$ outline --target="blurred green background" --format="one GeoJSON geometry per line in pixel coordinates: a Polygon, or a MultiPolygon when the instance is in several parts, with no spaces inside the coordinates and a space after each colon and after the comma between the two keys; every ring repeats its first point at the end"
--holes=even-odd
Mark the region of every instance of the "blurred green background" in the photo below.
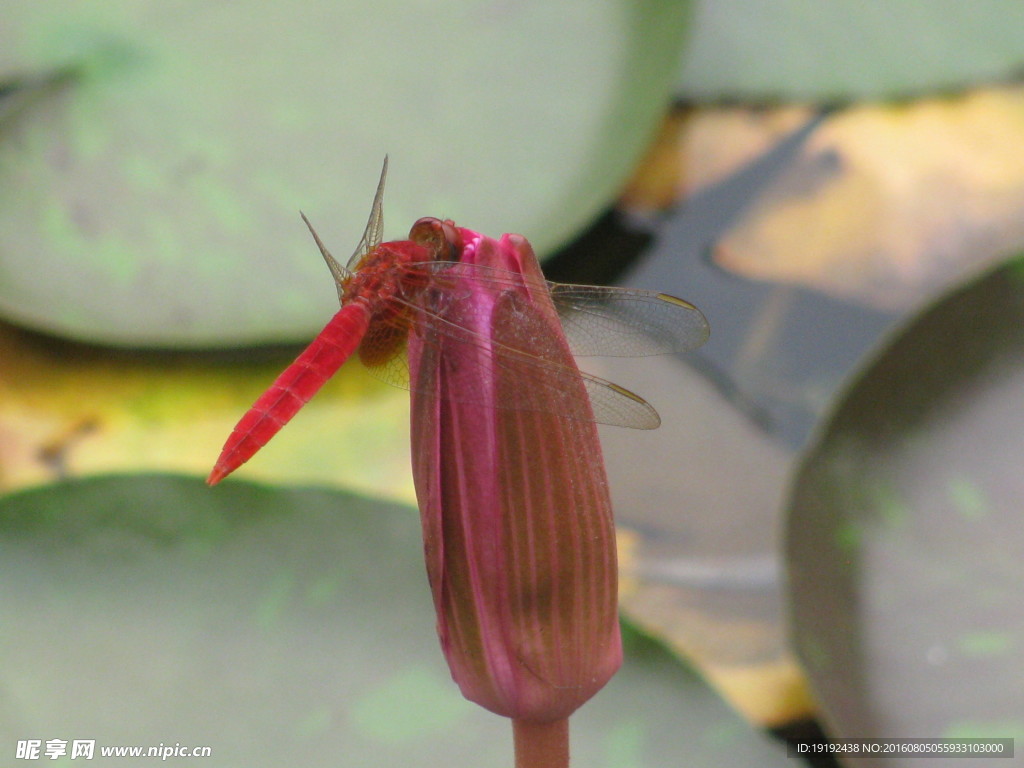
{"type": "Polygon", "coordinates": [[[689,298],[710,318],[712,341],[689,357],[581,363],[649,398],[664,418],[658,433],[602,429],[622,536],[623,609],[630,626],[626,668],[574,718],[574,755],[581,766],[784,765],[784,745],[766,731],[814,720],[829,736],[1024,736],[1024,702],[1014,688],[1024,665],[1024,599],[1020,598],[1022,245],[1024,241],[1024,8],[1004,2],[613,2],[443,2],[210,4],[184,0],[91,4],[8,1],[0,31],[0,511],[2,557],[0,755],[25,739],[96,738],[99,744],[210,744],[210,765],[508,764],[508,724],[463,702],[449,679],[433,630],[408,466],[407,394],[380,385],[352,363],[235,478],[213,491],[201,483],[235,421],[335,310],[336,292],[296,212],[304,209],[339,259],[359,239],[383,154],[391,155],[384,238],[402,238],[418,216],[444,216],[485,233],[522,232],[550,262],[554,280],[593,280],[595,274],[689,298]]]}

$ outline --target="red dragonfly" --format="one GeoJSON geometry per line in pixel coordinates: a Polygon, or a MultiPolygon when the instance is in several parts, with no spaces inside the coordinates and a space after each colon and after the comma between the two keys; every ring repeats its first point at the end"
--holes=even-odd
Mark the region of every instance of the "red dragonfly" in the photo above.
{"type": "MultiPolygon", "coordinates": [[[[354,352],[376,376],[398,386],[410,386],[404,351],[409,332],[429,332],[486,350],[471,357],[507,367],[512,358],[524,392],[542,384],[555,397],[530,397],[527,404],[517,404],[512,395],[498,407],[539,409],[566,414],[566,401],[559,401],[560,382],[584,382],[594,419],[601,423],[651,430],[661,423],[656,410],[642,398],[614,383],[531,354],[530,338],[509,342],[498,352],[473,329],[470,320],[445,314],[445,299],[460,283],[454,276],[471,274],[472,280],[500,289],[522,286],[531,279],[521,273],[459,262],[460,235],[453,222],[424,217],[413,225],[408,240],[382,243],[382,205],[387,169],[386,157],[366,229],[346,267],[332,257],[305,215],[301,214],[336,282],[341,307],[315,339],[254,404],[232,431],[207,482],[213,486],[249,459],[281,429],[354,352]]],[[[699,310],[688,302],[666,294],[635,289],[561,284],[543,281],[541,288],[548,290],[574,355],[641,356],[681,351],[700,346],[708,338],[708,324],[699,310]]]]}

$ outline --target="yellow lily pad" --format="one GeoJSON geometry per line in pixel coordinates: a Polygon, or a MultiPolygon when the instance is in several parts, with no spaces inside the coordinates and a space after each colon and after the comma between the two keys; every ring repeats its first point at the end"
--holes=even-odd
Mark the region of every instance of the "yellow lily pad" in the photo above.
{"type": "Polygon", "coordinates": [[[796,162],[785,169],[719,243],[715,260],[725,268],[751,278],[802,285],[881,310],[898,312],[915,306],[1024,245],[1024,108],[1024,87],[980,90],[960,97],[924,100],[904,105],[865,105],[842,111],[827,119],[807,140],[796,162]]]}
{"type": "MultiPolygon", "coordinates": [[[[9,491],[65,479],[106,473],[157,470],[206,476],[236,421],[292,358],[291,353],[268,356],[264,362],[223,363],[188,354],[132,354],[43,339],[0,325],[0,458],[0,490],[9,491]]],[[[273,482],[331,484],[370,495],[408,502],[414,500],[408,456],[408,393],[373,380],[357,363],[345,366],[272,443],[239,471],[238,477],[273,482]]]]}

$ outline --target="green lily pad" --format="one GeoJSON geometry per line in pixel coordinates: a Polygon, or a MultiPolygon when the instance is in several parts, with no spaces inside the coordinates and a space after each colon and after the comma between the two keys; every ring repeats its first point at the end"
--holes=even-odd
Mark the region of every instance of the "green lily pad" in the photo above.
{"type": "Polygon", "coordinates": [[[1024,573],[1021,501],[1024,496],[1024,408],[1024,258],[1019,258],[937,302],[894,337],[848,391],[804,461],[795,482],[788,523],[787,548],[795,641],[831,732],[834,736],[931,736],[1024,737],[1024,703],[1018,683],[1024,674],[1024,573]]]}
{"type": "Polygon", "coordinates": [[[383,156],[392,155],[385,238],[401,238],[421,215],[445,216],[486,233],[523,232],[541,253],[565,241],[606,205],[635,163],[662,113],[685,31],[688,4],[667,0],[492,4],[445,0],[426,7],[390,0],[358,9],[325,1],[301,6],[277,0],[253,8],[204,2],[15,2],[6,4],[0,35],[0,84],[32,82],[47,73],[71,71],[72,79],[21,109],[4,111],[0,149],[0,312],[34,329],[110,344],[194,347],[299,340],[321,327],[336,304],[334,287],[297,214],[302,207],[334,250],[345,259],[362,232],[383,156]]]}
{"type": "MultiPolygon", "coordinates": [[[[0,587],[0,686],[3,692],[0,729],[11,755],[17,739],[94,739],[100,745],[210,745],[210,766],[510,765],[510,723],[464,701],[451,681],[435,635],[433,611],[423,565],[417,512],[336,492],[275,490],[238,482],[210,490],[194,480],[165,475],[79,481],[5,497],[0,504],[0,543],[6,575],[0,587]]],[[[790,764],[779,744],[751,730],[693,674],[652,642],[631,635],[626,665],[607,687],[573,717],[573,750],[577,764],[599,766],[782,766],[790,764]]]]}
{"type": "Polygon", "coordinates": [[[678,93],[685,98],[701,100],[777,100],[846,101],[855,99],[905,97],[1000,80],[1016,75],[1024,63],[1022,37],[1024,6],[999,0],[977,0],[968,4],[957,0],[877,0],[868,4],[857,0],[833,0],[817,3],[800,0],[716,0],[698,4],[691,43],[684,55],[678,93]]]}

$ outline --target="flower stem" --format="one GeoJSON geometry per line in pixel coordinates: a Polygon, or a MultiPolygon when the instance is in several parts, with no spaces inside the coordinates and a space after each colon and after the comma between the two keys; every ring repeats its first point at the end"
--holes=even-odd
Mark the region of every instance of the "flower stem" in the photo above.
{"type": "Polygon", "coordinates": [[[534,722],[516,719],[512,721],[513,728],[515,759],[515,768],[569,768],[569,743],[568,718],[549,722],[534,722]]]}

